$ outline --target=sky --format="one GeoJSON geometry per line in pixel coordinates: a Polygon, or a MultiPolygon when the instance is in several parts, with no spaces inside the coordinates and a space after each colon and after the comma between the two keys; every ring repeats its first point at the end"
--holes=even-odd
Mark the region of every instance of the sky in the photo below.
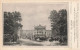
{"type": "Polygon", "coordinates": [[[34,26],[38,26],[39,24],[43,26],[47,26],[46,27],[47,30],[51,30],[51,26],[50,21],[48,18],[50,16],[50,12],[53,10],[55,10],[59,11],[60,9],[64,9],[68,10],[68,3],[3,3],[3,13],[4,11],[11,12],[17,11],[21,13],[21,17],[22,19],[21,24],[23,25],[22,29],[25,30],[33,30],[34,28],[34,26]]]}

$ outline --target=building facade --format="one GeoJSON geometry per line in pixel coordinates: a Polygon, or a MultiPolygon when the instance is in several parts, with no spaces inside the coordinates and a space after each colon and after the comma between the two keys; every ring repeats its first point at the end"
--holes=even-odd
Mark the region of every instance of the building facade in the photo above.
{"type": "Polygon", "coordinates": [[[39,38],[43,38],[41,37],[46,38],[47,38],[51,37],[51,33],[52,35],[51,30],[46,30],[46,26],[37,25],[39,26],[35,26],[34,29],[35,30],[21,30],[21,38],[26,38],[34,40],[34,39],[39,38]]]}

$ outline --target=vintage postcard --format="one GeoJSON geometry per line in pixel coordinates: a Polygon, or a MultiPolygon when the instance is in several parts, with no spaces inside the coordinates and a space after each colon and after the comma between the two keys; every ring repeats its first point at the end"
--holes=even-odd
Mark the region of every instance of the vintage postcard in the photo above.
{"type": "MultiPolygon", "coordinates": [[[[70,1],[66,2],[62,1],[58,2],[59,1],[55,2],[48,2],[50,1],[41,2],[43,1],[39,2],[37,1],[33,2],[29,1],[31,2],[27,1],[29,2],[7,2],[5,1],[4,3],[4,1],[0,4],[2,4],[2,10],[1,8],[2,16],[1,14],[2,18],[2,25],[3,23],[2,28],[3,28],[2,31],[3,31],[1,35],[2,35],[2,50],[5,50],[6,48],[10,50],[10,48],[18,48],[20,50],[24,50],[24,49],[29,47],[29,48],[33,47],[31,48],[42,48],[42,47],[46,48],[51,47],[49,48],[54,48],[56,47],[57,49],[61,47],[61,48],[78,48],[79,46],[79,35],[80,37],[79,31],[79,27],[80,29],[78,22],[79,24],[79,2],[78,4],[75,2],[68,2],[70,1]]],[[[63,50],[65,49],[61,49],[63,50]]]]}

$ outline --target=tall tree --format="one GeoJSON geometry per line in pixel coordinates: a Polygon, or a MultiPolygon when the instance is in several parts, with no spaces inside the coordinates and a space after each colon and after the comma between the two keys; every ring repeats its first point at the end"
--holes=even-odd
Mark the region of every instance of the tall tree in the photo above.
{"type": "Polygon", "coordinates": [[[60,35],[58,36],[67,36],[67,13],[66,9],[62,9],[57,12],[56,10],[51,11],[49,18],[51,22],[52,32],[52,37],[60,35]]]}
{"type": "Polygon", "coordinates": [[[4,42],[7,41],[12,41],[10,40],[15,41],[17,40],[17,32],[20,26],[21,28],[22,26],[20,22],[22,21],[20,12],[15,12],[17,11],[13,12],[4,12],[4,42]]]}
{"type": "Polygon", "coordinates": [[[51,11],[49,19],[50,19],[51,23],[52,35],[53,37],[59,33],[59,31],[57,23],[59,18],[58,13],[56,10],[52,10],[54,11],[51,11]]]}
{"type": "Polygon", "coordinates": [[[60,29],[60,35],[67,35],[67,11],[65,9],[61,9],[63,10],[60,10],[58,14],[59,14],[60,18],[60,19],[57,24],[61,25],[60,26],[59,31],[60,29]]]}

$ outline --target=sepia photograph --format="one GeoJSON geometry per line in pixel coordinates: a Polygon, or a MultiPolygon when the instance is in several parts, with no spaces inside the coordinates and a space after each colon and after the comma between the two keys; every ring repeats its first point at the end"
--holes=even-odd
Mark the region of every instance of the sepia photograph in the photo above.
{"type": "Polygon", "coordinates": [[[4,3],[2,4],[3,20],[3,46],[68,46],[68,24],[67,20],[68,18],[68,14],[69,10],[68,9],[69,7],[67,2],[55,2],[51,3],[4,3]]]}

